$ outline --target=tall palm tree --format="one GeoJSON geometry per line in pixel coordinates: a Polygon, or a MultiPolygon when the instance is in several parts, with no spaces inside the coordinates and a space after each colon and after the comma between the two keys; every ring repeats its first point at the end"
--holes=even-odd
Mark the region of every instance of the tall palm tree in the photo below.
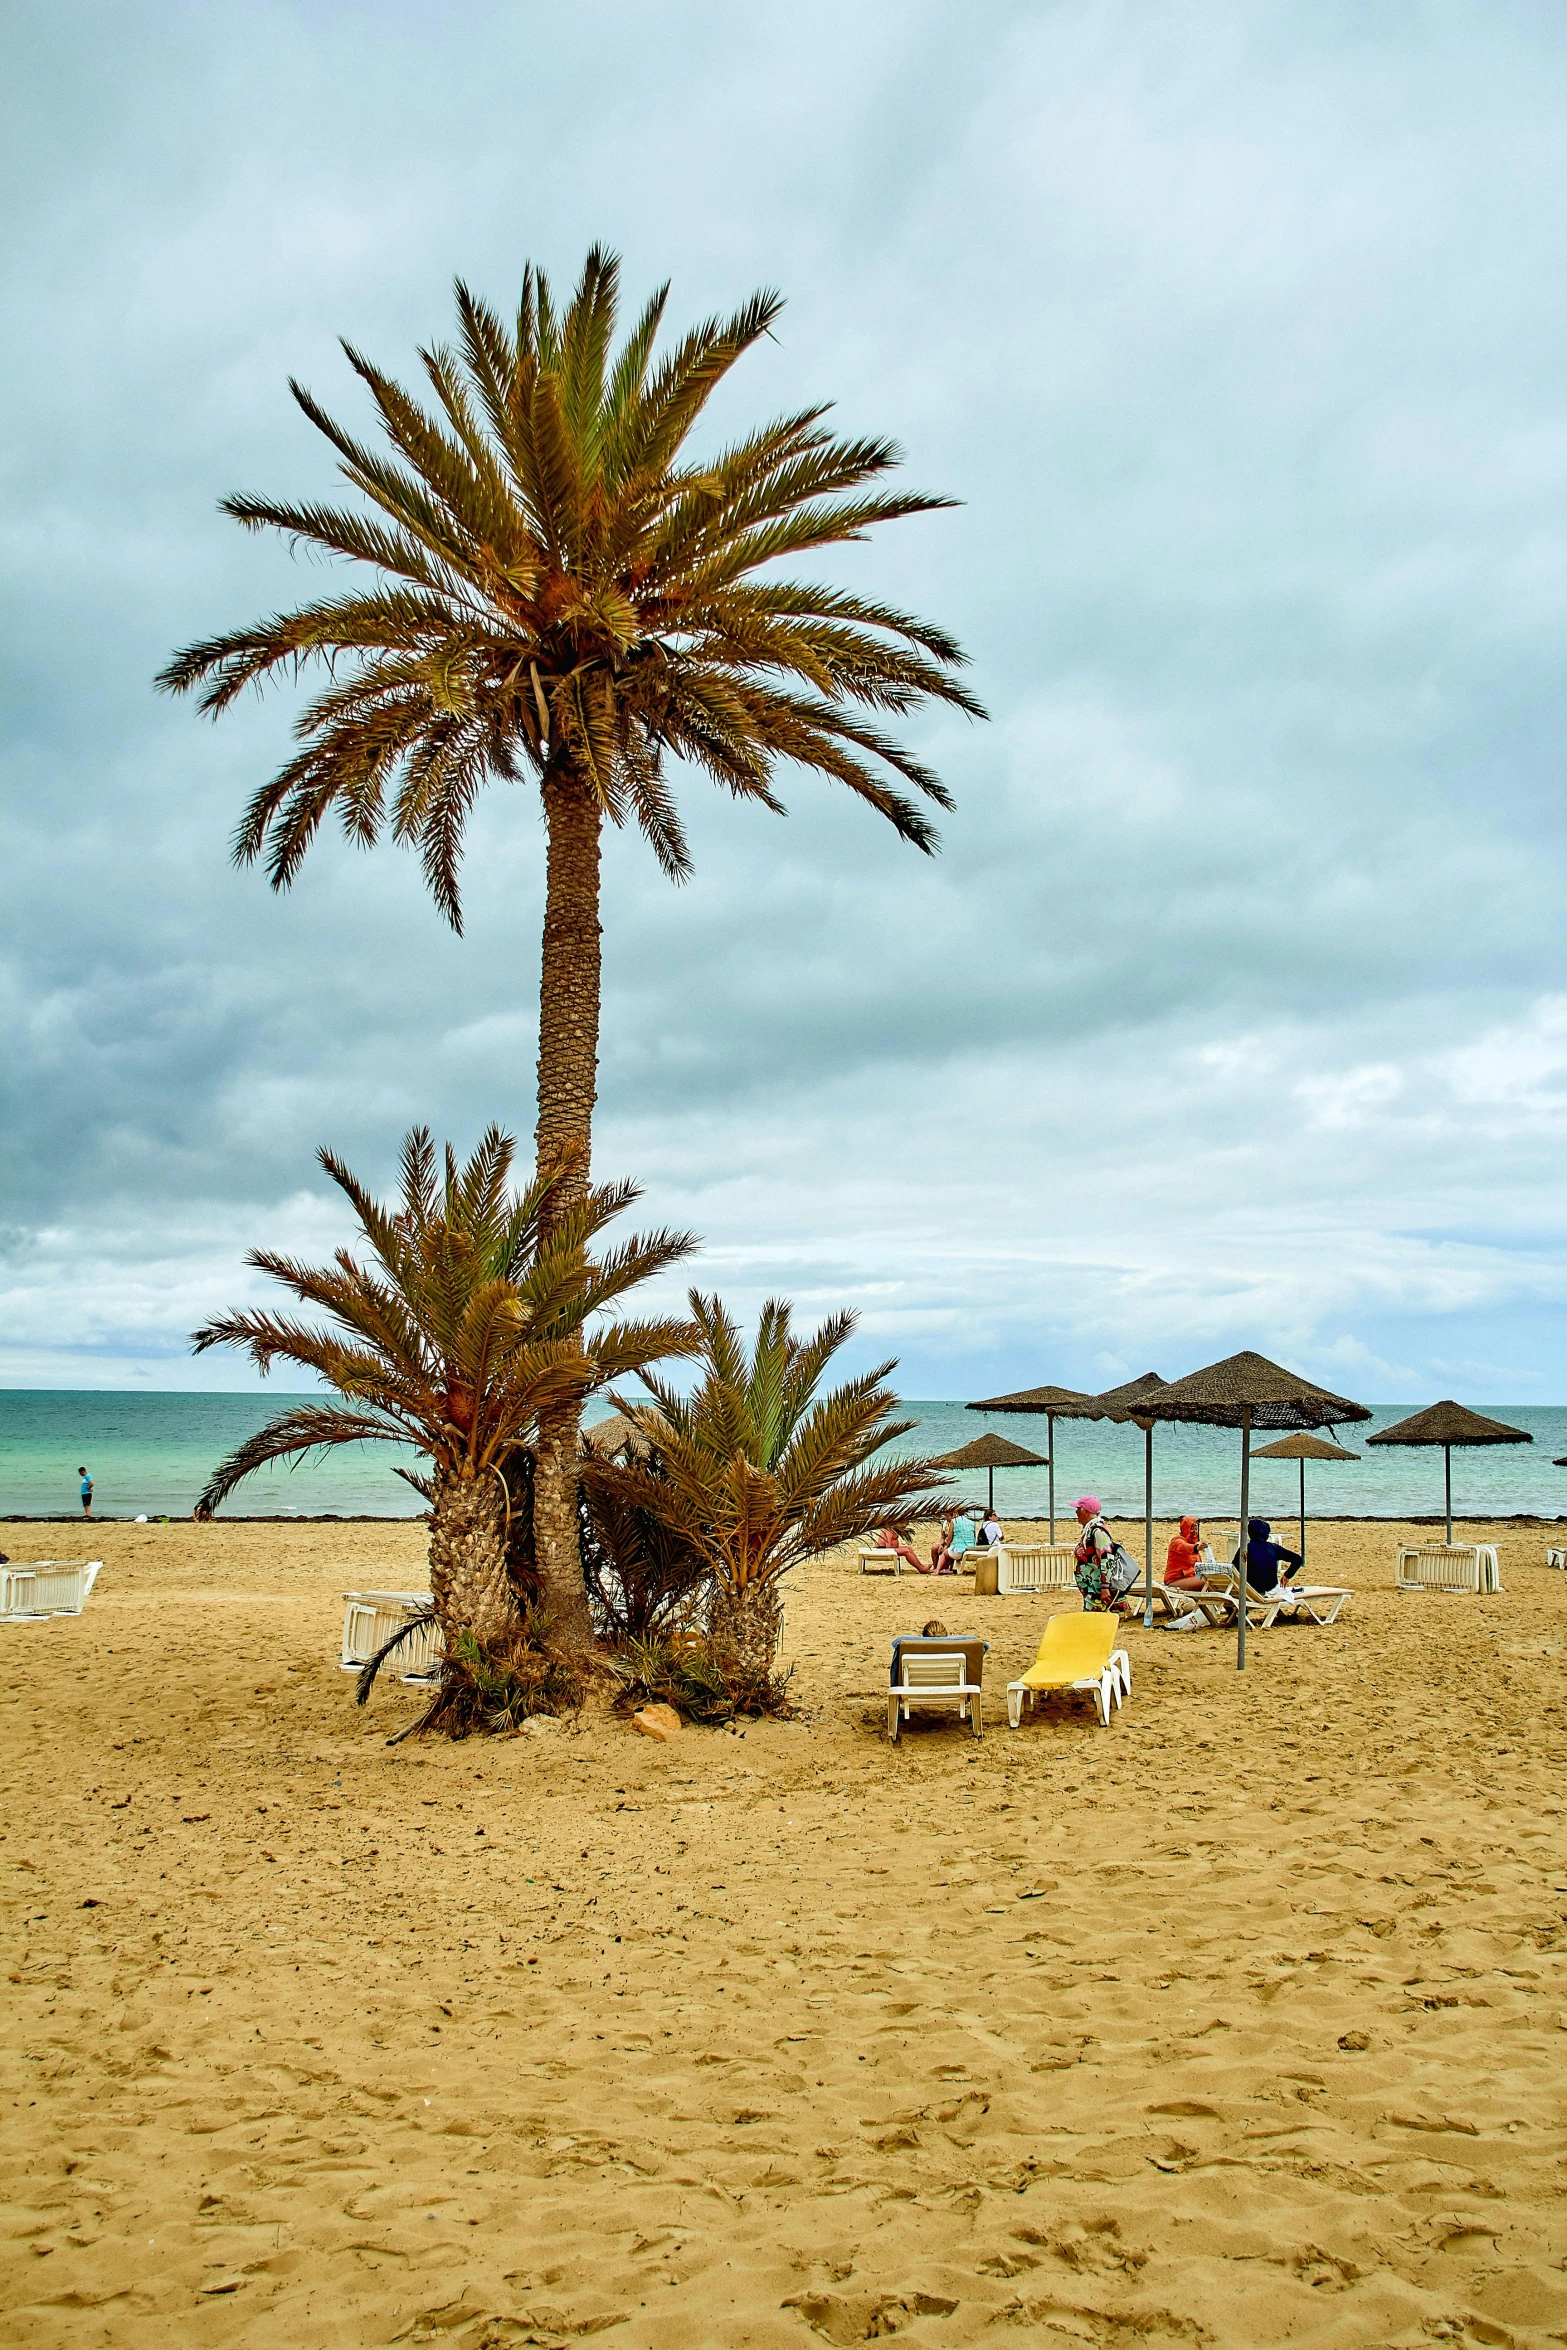
{"type": "MultiPolygon", "coordinates": [[[[274,888],[289,885],[329,809],[362,846],[383,832],[418,847],[437,906],[460,929],[459,875],[466,817],[482,784],[532,773],[541,791],[547,846],[535,1133],[539,1166],[570,1158],[562,1200],[587,1187],[600,1010],[599,872],[602,823],[636,821],[672,880],[691,870],[666,761],[687,761],[734,795],[780,811],[775,771],[789,760],[837,780],[926,852],[936,837],[916,798],[951,805],[942,785],[878,723],[930,699],[982,716],[954,675],[965,657],[948,633],[886,602],[773,575],[776,563],[953,501],[876,487],[899,459],[893,443],[830,435],[820,407],[797,411],[698,459],[687,445],[715,389],[779,315],[780,297],[760,291],[730,319],[700,324],[654,364],[668,288],[659,290],[616,350],[618,261],[596,247],[563,314],[543,273],[528,268],[514,327],[457,284],[458,346],[420,352],[436,405],[425,407],[349,345],[346,356],[369,393],[390,451],[354,438],[296,382],[290,388],[369,510],[235,495],[223,507],[237,521],[369,569],[371,583],[186,648],[158,680],[215,715],[275,671],[321,662],[328,682],[297,718],[298,752],[251,800],[234,845],[239,862],[264,858],[274,888]]],[[[561,1587],[576,1586],[578,1636],[587,1637],[575,1510],[576,1418],[566,1410],[541,1432],[536,1490],[537,1540],[561,1587]]]]}
{"type": "Polygon", "coordinates": [[[429,1463],[431,1591],[450,1657],[466,1634],[482,1653],[505,1647],[521,1627],[507,1568],[508,1460],[551,1415],[580,1407],[610,1382],[699,1344],[693,1325],[669,1319],[594,1322],[631,1290],[691,1252],[692,1236],[664,1231],[631,1239],[595,1259],[588,1252],[601,1231],[638,1195],[630,1185],[604,1186],[561,1202],[562,1172],[549,1169],[518,1196],[508,1184],[515,1143],[493,1126],[463,1167],[448,1147],[442,1173],[427,1129],[414,1129],[403,1143],[400,1203],[383,1207],[329,1150],[319,1160],[354,1208],[371,1260],[363,1264],[345,1249],[324,1269],[260,1250],[246,1260],[329,1319],[325,1328],[251,1308],[220,1316],[194,1334],[194,1348],[239,1345],[265,1374],[278,1359],[313,1372],[343,1400],[294,1405],[240,1445],[212,1475],[197,1507],[212,1510],[246,1477],[266,1464],[339,1444],[376,1441],[414,1447],[429,1463]]]}
{"type": "Polygon", "coordinates": [[[780,1579],[793,1565],[889,1522],[931,1514],[945,1502],[945,1481],[927,1457],[895,1458],[873,1466],[873,1456],[916,1423],[893,1419],[898,1400],[886,1384],[890,1360],[825,1394],[818,1393],[825,1370],[856,1325],[852,1312],[831,1317],[807,1340],[795,1336],[788,1301],[767,1301],[750,1350],[719,1298],[692,1291],[690,1301],[702,1373],[688,1398],[648,1373],[641,1374],[652,1403],[615,1402],[645,1438],[648,1457],[593,1462],[584,1467],[589,1506],[608,1532],[622,1513],[641,1512],[704,1566],[712,1584],[712,1628],[716,1646],[733,1654],[743,1678],[758,1687],[769,1675],[777,1636],[780,1579]]]}

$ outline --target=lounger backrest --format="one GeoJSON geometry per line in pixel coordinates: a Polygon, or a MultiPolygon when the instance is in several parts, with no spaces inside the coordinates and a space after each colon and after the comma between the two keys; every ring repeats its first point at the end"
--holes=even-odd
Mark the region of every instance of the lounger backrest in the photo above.
{"type": "Polygon", "coordinates": [[[1108,1613],[1061,1615],[1052,1618],[1045,1630],[1035,1662],[1036,1668],[1060,1674],[1064,1678],[1084,1678],[1105,1669],[1121,1629],[1119,1619],[1108,1613]]]}
{"type": "Polygon", "coordinates": [[[965,1660],[962,1650],[957,1651],[904,1653],[901,1660],[903,1687],[912,1689],[937,1690],[955,1690],[966,1686],[965,1660]]]}
{"type": "Polygon", "coordinates": [[[1008,1544],[1005,1549],[1005,1563],[1008,1586],[1012,1591],[1068,1588],[1072,1584],[1075,1561],[1073,1549],[1066,1545],[1040,1545],[1018,1546],[1008,1544]]]}
{"type": "Polygon", "coordinates": [[[905,1667],[909,1659],[927,1655],[960,1658],[963,1676],[971,1687],[982,1683],[983,1659],[989,1644],[979,1639],[965,1636],[944,1636],[904,1635],[894,1641],[889,1682],[894,1686],[907,1686],[905,1667]]]}
{"type": "Polygon", "coordinates": [[[1469,1546],[1423,1545],[1404,1549],[1400,1556],[1400,1579],[1430,1588],[1477,1590],[1480,1586],[1478,1550],[1469,1546]]]}

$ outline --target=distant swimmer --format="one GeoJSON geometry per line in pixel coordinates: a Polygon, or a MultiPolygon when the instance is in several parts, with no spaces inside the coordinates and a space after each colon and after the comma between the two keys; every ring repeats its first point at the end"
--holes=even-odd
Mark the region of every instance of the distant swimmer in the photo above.
{"type": "Polygon", "coordinates": [[[78,1474],[81,1481],[80,1488],[81,1503],[84,1517],[91,1518],[92,1514],[93,1480],[86,1467],[79,1467],[78,1474]]]}

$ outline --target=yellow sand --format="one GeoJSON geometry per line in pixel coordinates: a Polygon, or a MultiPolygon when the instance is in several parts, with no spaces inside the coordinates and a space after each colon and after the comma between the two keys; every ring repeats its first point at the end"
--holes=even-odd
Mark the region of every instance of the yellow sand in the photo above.
{"type": "Polygon", "coordinates": [[[970,1597],[967,1583],[864,1579],[835,1559],[798,1578],[786,1624],[803,1720],[655,1747],[600,1716],[577,1732],[387,1749],[415,1700],[396,1689],[360,1713],[334,1661],[342,1587],[419,1581],[420,1528],[101,1528],[105,1572],[83,1620],[0,1630],[5,1756],[4,2341],[25,2346],[560,2344],[609,2328],[619,2350],[848,2343],[904,2331],[939,2350],[985,2341],[1151,2345],[1541,2344],[1567,2340],[1562,1646],[1567,1580],[1544,1569],[1545,1532],[1499,1529],[1502,1597],[1398,1598],[1389,1587],[1394,1528],[1317,1530],[1314,1576],[1358,1586],[1340,1626],[1257,1634],[1243,1682],[1224,1635],[1129,1631],[1136,1687],[1110,1730],[1059,1698],[1013,1736],[1000,1691],[1033,1655],[1050,1601],[970,1597]],[[931,1614],[988,1637],[995,1696],[982,1742],[951,1721],[884,1741],[886,1642],[931,1614]]]}

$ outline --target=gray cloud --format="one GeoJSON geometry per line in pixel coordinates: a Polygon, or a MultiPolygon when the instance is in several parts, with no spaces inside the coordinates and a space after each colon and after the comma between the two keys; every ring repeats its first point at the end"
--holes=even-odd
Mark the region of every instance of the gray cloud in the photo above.
{"type": "Polygon", "coordinates": [[[778,338],[728,386],[718,427],[827,393],[847,426],[896,432],[914,479],[966,500],[836,564],[957,628],[995,723],[915,729],[959,797],[934,864],[805,778],[784,825],[688,789],[698,877],[673,893],[629,838],[608,855],[601,1165],[642,1177],[648,1206],[709,1236],[701,1276],[748,1303],[773,1286],[864,1311],[863,1353],[900,1352],[915,1394],[1163,1368],[1253,1342],[1373,1395],[1451,1386],[1496,1399],[1555,1393],[1567,1043],[1559,962],[1567,457],[1559,303],[1567,44],[1553,10],[1029,7],[913,7],[774,12],[589,5],[17,11],[0,172],[6,200],[3,507],[5,1218],[0,1237],[0,1376],[15,1384],[242,1383],[239,1366],[186,1360],[183,1333],[248,1285],[238,1260],[253,1240],[326,1247],[342,1230],[310,1155],[326,1139],[380,1181],[413,1118],[466,1140],[492,1114],[530,1131],[541,842],[527,791],[494,792],[474,828],[466,938],[444,934],[408,858],[324,842],[288,899],[225,862],[235,815],[287,746],[287,695],[207,728],[149,686],[172,645],[302,592],[301,569],[216,516],[225,489],[319,490],[331,472],[283,386],[292,370],[345,415],[358,411],[338,332],[407,373],[416,341],[445,334],[454,272],[506,300],[529,256],[568,276],[595,235],[619,244],[633,290],[672,273],[681,318],[776,280],[791,297],[778,338]]]}

